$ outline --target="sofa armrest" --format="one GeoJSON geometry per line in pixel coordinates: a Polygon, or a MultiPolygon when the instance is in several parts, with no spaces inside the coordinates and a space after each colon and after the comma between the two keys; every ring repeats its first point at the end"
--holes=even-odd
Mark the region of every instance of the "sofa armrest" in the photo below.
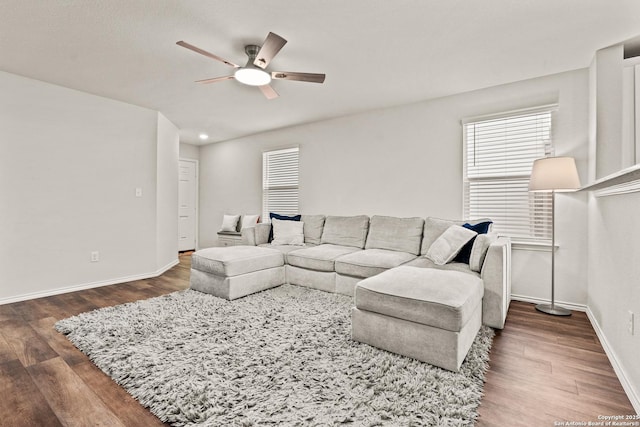
{"type": "Polygon", "coordinates": [[[502,329],[504,326],[507,313],[511,299],[511,242],[509,238],[505,237],[501,237],[489,246],[487,253],[481,272],[481,277],[484,283],[483,312],[483,323],[493,328],[502,329]]]}
{"type": "Polygon", "coordinates": [[[255,227],[248,227],[241,229],[241,237],[242,245],[255,246],[256,246],[255,233],[255,227]]]}
{"type": "Polygon", "coordinates": [[[254,227],[246,228],[242,230],[242,241],[244,245],[256,246],[268,243],[269,233],[271,229],[271,223],[258,223],[254,227]]]}

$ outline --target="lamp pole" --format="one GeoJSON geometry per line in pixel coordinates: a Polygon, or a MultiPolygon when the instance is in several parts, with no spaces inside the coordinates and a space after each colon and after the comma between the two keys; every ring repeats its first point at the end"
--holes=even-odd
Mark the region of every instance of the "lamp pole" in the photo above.
{"type": "Polygon", "coordinates": [[[535,306],[537,310],[548,314],[560,316],[571,316],[571,311],[565,308],[559,306],[555,306],[555,195],[555,190],[551,190],[551,197],[552,220],[551,229],[552,233],[551,250],[552,254],[551,265],[551,304],[539,304],[535,306]]]}

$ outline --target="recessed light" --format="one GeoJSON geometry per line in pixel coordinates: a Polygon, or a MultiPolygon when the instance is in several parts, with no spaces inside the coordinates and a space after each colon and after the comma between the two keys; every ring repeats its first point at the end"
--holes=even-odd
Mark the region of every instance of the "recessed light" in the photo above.
{"type": "Polygon", "coordinates": [[[209,137],[208,135],[204,133],[201,133],[198,135],[200,140],[204,140],[203,141],[208,139],[209,137]]]}

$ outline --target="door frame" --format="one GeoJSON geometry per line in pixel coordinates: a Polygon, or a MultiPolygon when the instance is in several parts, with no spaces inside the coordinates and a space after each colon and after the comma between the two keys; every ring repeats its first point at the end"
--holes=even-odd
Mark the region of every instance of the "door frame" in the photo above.
{"type": "Polygon", "coordinates": [[[185,158],[179,158],[179,163],[182,161],[195,163],[195,222],[194,226],[195,240],[195,250],[200,250],[199,243],[199,160],[195,159],[185,158]]]}

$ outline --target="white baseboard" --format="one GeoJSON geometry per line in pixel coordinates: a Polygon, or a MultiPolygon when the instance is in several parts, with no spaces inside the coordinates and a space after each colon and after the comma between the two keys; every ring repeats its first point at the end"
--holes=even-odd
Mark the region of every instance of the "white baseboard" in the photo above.
{"type": "MultiPolygon", "coordinates": [[[[538,304],[546,304],[550,303],[550,300],[520,295],[512,294],[512,300],[520,301],[529,303],[538,304]]],[[[588,308],[586,305],[572,303],[561,301],[555,301],[556,304],[571,310],[583,312],[586,312],[588,308]]]]}
{"type": "Polygon", "coordinates": [[[33,299],[51,296],[87,289],[123,283],[157,277],[179,263],[179,259],[177,258],[154,272],[117,278],[112,279],[81,284],[60,288],[24,294],[16,296],[0,299],[0,305],[8,304],[33,299]]]}
{"type": "Polygon", "coordinates": [[[156,277],[161,275],[173,267],[179,264],[180,261],[178,257],[154,272],[152,277],[156,277]]]}
{"type": "Polygon", "coordinates": [[[633,407],[637,414],[640,414],[640,393],[634,388],[621,364],[618,361],[617,355],[608,342],[605,335],[590,308],[587,307],[586,313],[588,317],[615,372],[633,407]]]}
{"type": "MultiPolygon", "coordinates": [[[[635,390],[626,373],[618,361],[616,354],[608,342],[605,335],[592,312],[590,308],[586,305],[570,303],[566,302],[556,301],[557,304],[562,306],[571,310],[585,312],[600,341],[603,348],[618,378],[636,413],[640,414],[640,393],[635,390]]],[[[538,298],[512,294],[512,300],[537,304],[542,303],[550,303],[550,301],[538,298]]]]}

